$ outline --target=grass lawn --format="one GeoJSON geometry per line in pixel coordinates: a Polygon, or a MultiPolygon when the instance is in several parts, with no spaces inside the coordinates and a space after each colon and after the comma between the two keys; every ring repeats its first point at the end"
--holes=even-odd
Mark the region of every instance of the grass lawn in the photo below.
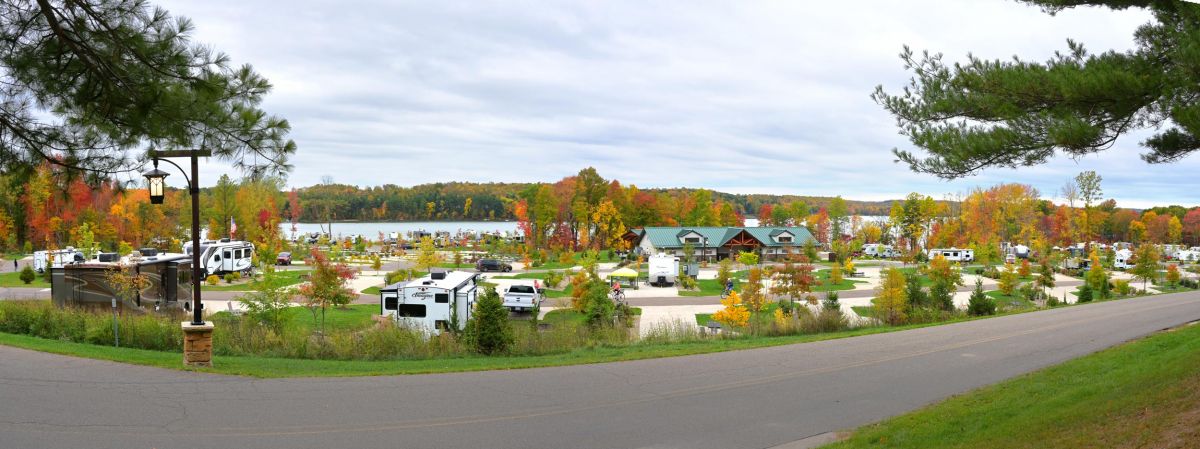
{"type": "MultiPolygon", "coordinates": [[[[371,361],[341,361],[238,356],[214,356],[215,368],[183,368],[181,353],[123,348],[60,341],[0,332],[0,344],[10,346],[59,354],[174,369],[266,378],[293,377],[337,377],[436,373],[544,367],[599,363],[700,354],[811,342],[905,330],[970,320],[960,319],[940,323],[887,327],[869,327],[833,333],[768,337],[709,339],[689,342],[632,344],[628,346],[600,346],[577,349],[557,354],[536,356],[496,357],[476,356],[434,359],[371,361]]],[[[362,315],[369,319],[369,314],[356,310],[345,313],[340,325],[351,325],[362,315]]],[[[327,326],[333,326],[334,320],[327,316],[327,326]]],[[[308,314],[307,320],[310,324],[313,318],[308,314]]]]}
{"type": "Polygon", "coordinates": [[[381,288],[383,287],[377,286],[373,286],[365,289],[361,291],[362,294],[377,295],[381,294],[381,288]]]}
{"type": "Polygon", "coordinates": [[[44,281],[42,275],[37,275],[33,281],[29,284],[26,284],[19,279],[20,272],[6,272],[4,273],[0,273],[0,287],[7,288],[50,288],[50,284],[44,281]]]}
{"type": "Polygon", "coordinates": [[[998,290],[985,292],[985,295],[994,300],[998,308],[1008,310],[1026,308],[1033,308],[1037,306],[1025,298],[1016,294],[1012,295],[1006,295],[998,290]]]}
{"type": "Polygon", "coordinates": [[[466,262],[458,264],[454,264],[453,262],[446,262],[444,263],[440,263],[435,265],[436,267],[443,268],[451,269],[468,268],[473,268],[476,266],[471,263],[466,263],[466,262]]]}
{"type": "MultiPolygon", "coordinates": [[[[541,322],[552,324],[567,323],[575,323],[581,325],[586,324],[586,317],[583,313],[570,309],[558,309],[547,312],[541,322]]],[[[634,307],[630,309],[632,315],[637,316],[643,312],[641,308],[634,307]]]]}
{"type": "MultiPolygon", "coordinates": [[[[250,282],[243,282],[235,284],[224,284],[222,279],[222,284],[211,286],[206,283],[202,283],[201,291],[251,291],[250,282]]],[[[309,274],[311,270],[289,270],[285,271],[277,271],[276,274],[280,276],[281,281],[285,283],[284,285],[295,285],[304,281],[300,277],[309,274]]]]}
{"type": "Polygon", "coordinates": [[[850,308],[857,314],[862,317],[871,317],[873,313],[873,306],[854,306],[850,308]]]}
{"type": "Polygon", "coordinates": [[[949,447],[963,448],[1094,447],[1190,447],[1200,440],[1200,326],[1191,326],[1155,335],[955,397],[923,409],[856,430],[848,440],[827,446],[831,448],[926,448],[949,447]]]}
{"type": "Polygon", "coordinates": [[[495,275],[487,276],[491,279],[532,279],[545,280],[549,272],[530,272],[528,273],[509,274],[501,275],[495,275]]]}
{"type": "MultiPolygon", "coordinates": [[[[373,323],[372,317],[379,314],[380,306],[376,304],[358,304],[349,305],[344,308],[330,308],[325,310],[325,326],[327,330],[360,330],[368,327],[373,323]]],[[[301,328],[308,330],[320,328],[320,310],[317,311],[316,322],[310,309],[303,307],[290,307],[287,311],[291,318],[291,323],[301,328]]],[[[229,314],[227,312],[219,312],[213,315],[229,314]]]]}
{"type": "MultiPolygon", "coordinates": [[[[844,278],[842,282],[837,284],[833,284],[829,283],[829,270],[819,270],[814,273],[814,278],[822,284],[813,287],[813,292],[825,292],[837,290],[853,290],[858,283],[865,283],[865,281],[861,281],[844,278]]],[[[724,292],[724,285],[715,279],[702,279],[697,281],[698,290],[680,290],[678,295],[688,297],[719,296],[724,292]]],[[[730,273],[735,280],[735,289],[740,290],[748,276],[748,271],[743,270],[730,273]]]]}

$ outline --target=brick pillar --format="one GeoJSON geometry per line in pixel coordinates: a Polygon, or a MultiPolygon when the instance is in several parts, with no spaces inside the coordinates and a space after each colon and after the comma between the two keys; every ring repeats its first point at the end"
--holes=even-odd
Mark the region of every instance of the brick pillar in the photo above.
{"type": "Polygon", "coordinates": [[[212,338],[213,326],[212,322],[205,322],[200,325],[195,325],[189,322],[183,322],[182,327],[184,334],[184,356],[183,360],[185,366],[200,367],[212,367],[212,338]]]}

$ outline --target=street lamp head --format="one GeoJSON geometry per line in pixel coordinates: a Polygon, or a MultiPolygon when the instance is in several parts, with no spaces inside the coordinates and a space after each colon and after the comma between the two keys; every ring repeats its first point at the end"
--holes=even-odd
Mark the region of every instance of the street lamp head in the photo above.
{"type": "Polygon", "coordinates": [[[157,160],[155,160],[155,168],[142,174],[147,178],[150,199],[152,204],[162,204],[164,199],[165,179],[169,174],[157,168],[157,160]]]}

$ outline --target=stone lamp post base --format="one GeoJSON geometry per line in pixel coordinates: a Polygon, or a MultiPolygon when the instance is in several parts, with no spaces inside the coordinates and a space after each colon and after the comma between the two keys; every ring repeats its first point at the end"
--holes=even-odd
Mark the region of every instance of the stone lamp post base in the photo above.
{"type": "Polygon", "coordinates": [[[203,324],[197,325],[187,322],[182,322],[182,328],[184,335],[184,356],[183,361],[185,366],[196,367],[212,367],[212,341],[213,323],[205,321],[203,324]]]}

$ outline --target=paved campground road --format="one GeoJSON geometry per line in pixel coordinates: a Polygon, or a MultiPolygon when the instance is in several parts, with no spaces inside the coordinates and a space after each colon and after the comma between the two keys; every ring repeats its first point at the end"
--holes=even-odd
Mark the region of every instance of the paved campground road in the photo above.
{"type": "Polygon", "coordinates": [[[0,446],[18,448],[219,448],[397,448],[509,448],[542,447],[599,448],[771,448],[877,421],[953,395],[1115,345],[1156,331],[1200,319],[1200,293],[1194,292],[1084,305],[899,332],[796,345],[693,356],[552,368],[431,375],[347,378],[251,379],[149,368],[0,347],[0,446]]]}

